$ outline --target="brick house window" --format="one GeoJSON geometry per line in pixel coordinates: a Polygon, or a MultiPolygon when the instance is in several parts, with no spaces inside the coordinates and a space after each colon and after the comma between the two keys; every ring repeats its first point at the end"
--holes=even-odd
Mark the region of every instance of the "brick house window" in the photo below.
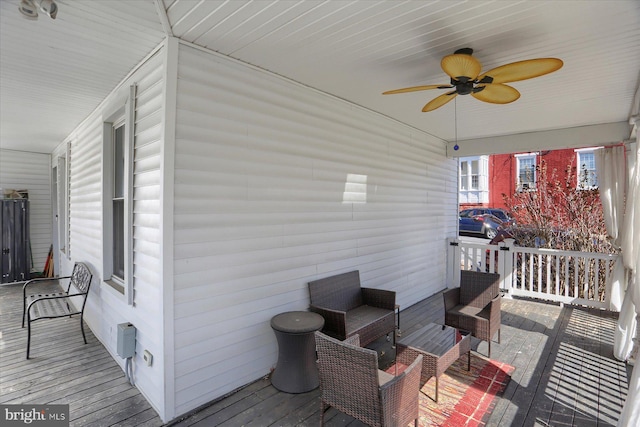
{"type": "Polygon", "coordinates": [[[530,154],[516,155],[517,169],[517,191],[524,191],[536,188],[536,154],[530,154]]]}
{"type": "Polygon", "coordinates": [[[598,183],[595,164],[595,159],[593,149],[586,150],[576,150],[577,160],[577,189],[585,190],[588,189],[594,189],[598,187],[598,183]]]}

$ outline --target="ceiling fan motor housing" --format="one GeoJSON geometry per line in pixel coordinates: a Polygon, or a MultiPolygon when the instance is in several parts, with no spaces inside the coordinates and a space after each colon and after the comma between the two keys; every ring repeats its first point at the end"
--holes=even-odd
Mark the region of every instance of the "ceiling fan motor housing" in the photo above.
{"type": "Polygon", "coordinates": [[[462,76],[455,79],[451,78],[451,83],[455,88],[457,94],[462,95],[468,95],[474,91],[474,80],[471,80],[467,77],[462,76]]]}

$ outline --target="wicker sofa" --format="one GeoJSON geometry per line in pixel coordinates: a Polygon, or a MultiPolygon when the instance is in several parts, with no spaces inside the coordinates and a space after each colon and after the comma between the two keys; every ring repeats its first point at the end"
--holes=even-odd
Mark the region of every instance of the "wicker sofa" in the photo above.
{"type": "Polygon", "coordinates": [[[357,270],[312,281],[308,283],[311,301],[310,310],[323,316],[325,320],[323,332],[328,335],[341,340],[356,334],[360,335],[360,344],[364,346],[380,337],[395,332],[395,292],[361,287],[359,272],[357,270]]]}
{"type": "Polygon", "coordinates": [[[489,273],[463,270],[461,273],[460,286],[443,292],[445,311],[445,325],[468,331],[475,337],[488,342],[488,358],[491,354],[491,342],[496,332],[498,333],[498,344],[500,340],[501,312],[501,296],[499,292],[500,275],[496,273],[489,273]]]}

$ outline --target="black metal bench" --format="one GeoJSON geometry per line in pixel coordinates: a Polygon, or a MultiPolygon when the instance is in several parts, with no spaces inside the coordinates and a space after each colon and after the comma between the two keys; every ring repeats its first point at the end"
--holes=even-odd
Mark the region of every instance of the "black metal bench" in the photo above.
{"type": "Polygon", "coordinates": [[[87,342],[83,325],[83,314],[92,278],[92,274],[88,268],[84,263],[77,262],[74,266],[71,276],[32,279],[26,282],[23,287],[23,310],[22,327],[24,328],[26,318],[28,329],[28,336],[26,356],[29,360],[31,336],[31,322],[41,319],[49,319],[66,317],[70,317],[76,314],[80,314],[80,325],[85,345],[87,342]],[[32,284],[47,281],[61,280],[64,279],[69,279],[69,283],[66,291],[43,294],[37,294],[27,295],[27,287],[32,284]],[[77,309],[70,301],[74,297],[82,298],[81,308],[77,309]],[[72,284],[76,291],[71,288],[72,284]]]}

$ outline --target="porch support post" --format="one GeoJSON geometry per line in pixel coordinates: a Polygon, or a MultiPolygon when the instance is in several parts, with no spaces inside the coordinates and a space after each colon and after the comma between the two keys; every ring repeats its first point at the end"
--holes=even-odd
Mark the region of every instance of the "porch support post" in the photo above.
{"type": "Polygon", "coordinates": [[[499,244],[500,248],[498,252],[498,269],[501,276],[501,287],[507,291],[505,297],[512,298],[514,273],[513,269],[515,265],[514,260],[514,255],[515,239],[508,238],[499,244]]]}
{"type": "Polygon", "coordinates": [[[459,240],[454,238],[448,238],[447,241],[447,287],[451,288],[459,286],[460,280],[461,258],[461,249],[459,244],[459,240]]]}

